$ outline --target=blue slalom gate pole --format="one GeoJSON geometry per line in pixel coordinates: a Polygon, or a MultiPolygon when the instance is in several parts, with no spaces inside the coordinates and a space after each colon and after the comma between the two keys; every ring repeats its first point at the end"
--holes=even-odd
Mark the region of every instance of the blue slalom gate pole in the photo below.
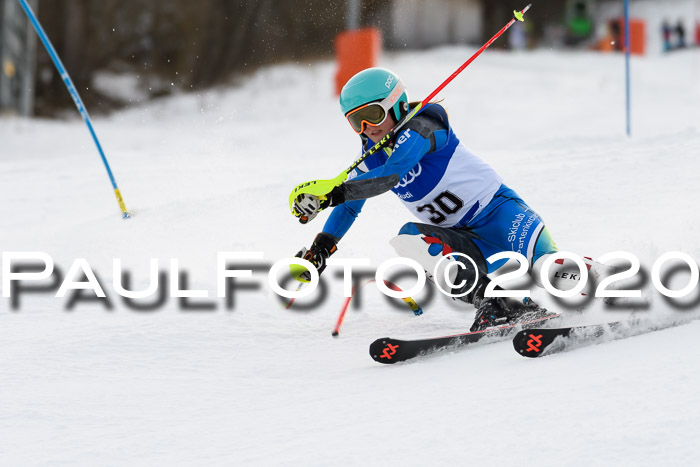
{"type": "Polygon", "coordinates": [[[53,62],[91,134],[108,175],[118,202],[123,218],[129,218],[130,215],[126,208],[120,192],[103,150],[100,144],[91,122],[90,118],[76,89],[53,46],[39,22],[36,16],[26,0],[18,0],[21,6],[24,10],[53,62]]]}
{"type": "Polygon", "coordinates": [[[624,0],[624,25],[625,35],[624,42],[625,46],[626,80],[626,132],[628,137],[631,136],[631,113],[630,78],[630,33],[629,10],[629,0],[624,0]]]}

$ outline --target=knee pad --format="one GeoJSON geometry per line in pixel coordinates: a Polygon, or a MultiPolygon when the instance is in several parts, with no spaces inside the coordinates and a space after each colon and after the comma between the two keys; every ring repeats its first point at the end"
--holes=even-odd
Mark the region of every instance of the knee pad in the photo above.
{"type": "Polygon", "coordinates": [[[450,255],[452,253],[469,254],[454,249],[441,238],[421,232],[418,225],[414,223],[404,225],[397,236],[392,239],[390,243],[398,255],[414,260],[422,266],[426,273],[427,277],[430,281],[439,285],[442,290],[453,293],[459,293],[460,287],[453,290],[452,284],[461,285],[465,291],[471,287],[479,273],[479,259],[472,258],[477,266],[476,270],[471,262],[458,256],[450,255]],[[436,267],[440,262],[440,266],[435,275],[436,267]],[[448,259],[442,259],[449,254],[448,259]],[[458,261],[461,265],[455,265],[458,261]]]}

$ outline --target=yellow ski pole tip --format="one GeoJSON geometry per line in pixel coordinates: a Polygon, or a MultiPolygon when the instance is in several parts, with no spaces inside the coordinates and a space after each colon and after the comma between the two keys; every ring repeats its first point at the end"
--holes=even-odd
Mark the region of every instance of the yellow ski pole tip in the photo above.
{"type": "Polygon", "coordinates": [[[523,13],[516,10],[513,11],[515,19],[521,22],[524,22],[524,18],[523,13]]]}

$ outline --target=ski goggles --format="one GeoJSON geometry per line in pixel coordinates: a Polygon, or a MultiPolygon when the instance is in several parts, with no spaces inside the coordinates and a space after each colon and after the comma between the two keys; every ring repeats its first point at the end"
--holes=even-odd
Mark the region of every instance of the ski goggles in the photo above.
{"type": "Polygon", "coordinates": [[[383,124],[388,116],[390,110],[398,101],[405,91],[405,87],[400,78],[397,83],[386,98],[380,101],[372,102],[359,107],[347,113],[346,117],[355,132],[359,134],[363,133],[367,125],[376,126],[383,124]]]}

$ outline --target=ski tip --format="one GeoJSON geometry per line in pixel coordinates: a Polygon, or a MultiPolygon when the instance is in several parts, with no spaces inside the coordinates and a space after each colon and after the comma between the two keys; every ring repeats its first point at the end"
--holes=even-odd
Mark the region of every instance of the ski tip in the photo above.
{"type": "Polygon", "coordinates": [[[516,352],[525,357],[532,358],[541,357],[543,348],[542,331],[541,329],[529,329],[520,331],[514,336],[512,343],[516,352]]]}
{"type": "Polygon", "coordinates": [[[398,361],[394,357],[399,346],[398,344],[392,344],[393,340],[388,337],[375,340],[369,347],[369,353],[373,360],[379,363],[388,364],[392,364],[398,361]]]}

